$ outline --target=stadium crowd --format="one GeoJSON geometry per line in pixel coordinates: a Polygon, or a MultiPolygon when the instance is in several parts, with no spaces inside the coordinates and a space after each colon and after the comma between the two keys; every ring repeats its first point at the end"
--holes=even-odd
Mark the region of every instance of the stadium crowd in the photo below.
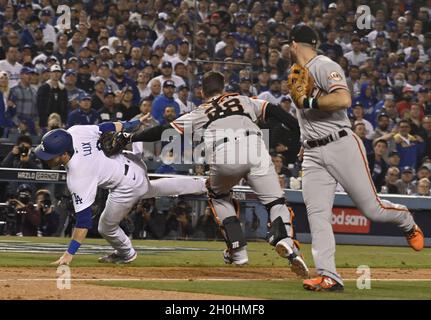
{"type": "MultiPolygon", "coordinates": [[[[291,63],[288,44],[283,44],[294,24],[305,23],[313,27],[320,36],[319,52],[338,62],[345,72],[352,96],[353,106],[348,110],[353,129],[366,145],[371,176],[379,192],[430,196],[431,161],[431,0],[344,1],[310,0],[255,1],[251,0],[229,1],[149,0],[95,0],[73,1],[43,0],[10,1],[0,0],[0,137],[15,144],[9,154],[1,155],[3,167],[26,168],[43,168],[42,164],[32,155],[31,145],[38,142],[44,133],[54,128],[121,120],[129,120],[146,114],[150,115],[141,127],[146,128],[171,121],[180,115],[193,109],[201,103],[201,76],[208,70],[218,70],[224,73],[227,91],[260,98],[276,104],[295,115],[296,109],[289,95],[286,78],[291,63]],[[358,27],[360,15],[356,14],[358,6],[365,3],[370,7],[372,15],[365,20],[370,26],[358,27]],[[70,28],[57,10],[61,3],[70,7],[70,28]]],[[[261,122],[261,128],[270,128],[270,150],[283,187],[299,189],[301,172],[297,156],[300,146],[299,138],[282,125],[261,122]]],[[[135,147],[148,160],[159,160],[161,143],[146,143],[135,147]]],[[[161,165],[157,172],[175,172],[175,166],[161,165]]],[[[20,186],[10,183],[9,190],[16,190],[20,186]]]]}

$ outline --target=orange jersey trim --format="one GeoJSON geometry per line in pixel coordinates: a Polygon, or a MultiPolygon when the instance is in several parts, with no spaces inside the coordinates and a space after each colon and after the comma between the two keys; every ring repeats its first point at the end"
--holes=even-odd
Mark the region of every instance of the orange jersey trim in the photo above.
{"type": "Polygon", "coordinates": [[[184,134],[184,129],[180,127],[180,126],[175,123],[175,121],[171,121],[173,122],[170,122],[170,124],[175,130],[181,134],[184,134]]]}
{"type": "Polygon", "coordinates": [[[335,90],[339,89],[343,89],[348,90],[348,87],[344,86],[345,85],[341,85],[335,84],[336,85],[332,85],[329,89],[329,91],[330,93],[334,91],[335,90]]]}
{"type": "Polygon", "coordinates": [[[394,210],[398,211],[409,212],[409,210],[405,209],[398,208],[392,207],[388,207],[383,204],[378,196],[377,192],[370,173],[367,159],[364,155],[357,137],[353,135],[358,147],[364,164],[367,174],[368,179],[372,187],[375,196],[378,203],[381,208],[388,210],[394,210]]]}

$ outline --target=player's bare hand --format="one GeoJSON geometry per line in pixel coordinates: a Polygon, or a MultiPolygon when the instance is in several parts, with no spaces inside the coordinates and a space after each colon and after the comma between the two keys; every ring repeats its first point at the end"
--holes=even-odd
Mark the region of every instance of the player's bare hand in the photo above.
{"type": "Polygon", "coordinates": [[[299,153],[297,154],[297,158],[301,161],[303,161],[304,152],[304,148],[302,147],[301,146],[299,153]]]}
{"type": "Polygon", "coordinates": [[[59,259],[52,263],[50,264],[55,265],[69,265],[73,258],[73,257],[74,256],[67,252],[65,252],[59,259]]]}

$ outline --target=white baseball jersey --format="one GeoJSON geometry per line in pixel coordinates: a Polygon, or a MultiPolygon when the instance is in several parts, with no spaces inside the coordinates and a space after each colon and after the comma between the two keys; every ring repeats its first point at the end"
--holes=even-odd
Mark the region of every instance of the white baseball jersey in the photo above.
{"type": "MultiPolygon", "coordinates": [[[[329,135],[343,128],[350,128],[351,124],[346,109],[331,112],[314,109],[299,109],[296,114],[298,119],[301,130],[301,140],[312,139],[318,139],[329,135]]],[[[344,72],[340,66],[329,58],[322,55],[317,55],[305,65],[314,78],[315,86],[312,93],[314,99],[332,92],[338,89],[344,89],[349,90],[346,82],[346,78],[344,72]]]]}
{"type": "MultiPolygon", "coordinates": [[[[148,185],[145,170],[141,167],[131,161],[122,154],[112,157],[106,157],[98,144],[98,141],[101,133],[97,125],[76,125],[67,130],[72,135],[74,148],[75,152],[66,166],[67,176],[67,185],[72,195],[75,211],[79,212],[89,207],[94,203],[98,187],[105,189],[113,189],[119,185],[126,186],[144,186],[147,190],[141,190],[144,194],[148,189],[148,185]]],[[[124,194],[124,201],[127,201],[127,194],[124,194]]]]}
{"type": "Polygon", "coordinates": [[[18,62],[13,65],[11,64],[6,60],[1,60],[0,63],[0,69],[1,71],[5,71],[8,73],[9,77],[9,88],[11,88],[15,86],[19,83],[20,79],[20,74],[22,67],[22,65],[18,62]]]}

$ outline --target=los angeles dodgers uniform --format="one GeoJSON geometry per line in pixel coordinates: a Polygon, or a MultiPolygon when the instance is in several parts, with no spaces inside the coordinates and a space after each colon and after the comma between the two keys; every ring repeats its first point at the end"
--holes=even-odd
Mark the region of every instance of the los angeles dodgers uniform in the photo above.
{"type": "Polygon", "coordinates": [[[119,225],[140,198],[149,198],[157,196],[167,196],[206,192],[203,179],[195,179],[188,177],[159,179],[150,182],[147,173],[145,163],[136,156],[130,153],[125,153],[110,157],[105,156],[98,143],[101,134],[97,125],[76,125],[67,130],[72,135],[75,152],[66,166],[67,176],[67,185],[72,195],[75,212],[79,212],[91,206],[95,200],[97,188],[108,189],[109,193],[105,208],[101,215],[98,228],[100,234],[110,243],[120,256],[129,257],[135,253],[130,240],[119,225]]]}

